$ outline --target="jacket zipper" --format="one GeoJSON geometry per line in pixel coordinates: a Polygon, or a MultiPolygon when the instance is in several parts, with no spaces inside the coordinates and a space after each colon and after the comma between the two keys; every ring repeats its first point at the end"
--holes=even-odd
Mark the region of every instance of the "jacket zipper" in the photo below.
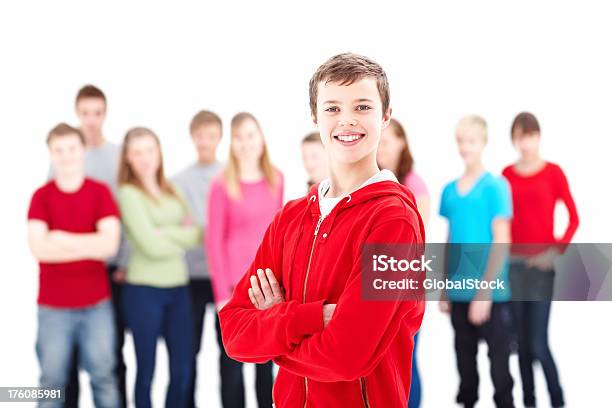
{"type": "MultiPolygon", "coordinates": [[[[309,275],[310,267],[311,262],[314,251],[316,240],[320,226],[325,216],[320,215],[314,232],[314,236],[308,261],[306,275],[304,280],[303,291],[303,303],[306,303],[306,289],[309,275]]],[[[304,408],[306,408],[307,401],[308,395],[308,379],[304,376],[305,391],[305,395],[304,408]]]]}
{"type": "Polygon", "coordinates": [[[367,390],[365,378],[361,376],[360,381],[360,385],[362,396],[363,403],[365,408],[370,408],[370,404],[369,403],[367,390]]]}

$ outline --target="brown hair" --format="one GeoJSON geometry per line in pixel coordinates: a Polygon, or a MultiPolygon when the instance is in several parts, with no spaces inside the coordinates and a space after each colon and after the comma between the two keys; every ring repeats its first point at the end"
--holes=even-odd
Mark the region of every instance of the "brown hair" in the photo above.
{"type": "MultiPolygon", "coordinates": [[[[229,159],[225,167],[223,174],[224,180],[230,197],[237,199],[240,195],[239,164],[230,147],[229,159]]],[[[272,165],[264,138],[263,143],[263,152],[260,159],[259,165],[266,181],[272,191],[276,193],[279,183],[279,179],[278,170],[272,165]]],[[[231,136],[233,139],[233,134],[236,128],[248,120],[253,121],[261,134],[263,139],[263,133],[258,121],[251,113],[246,112],[242,112],[235,115],[231,121],[231,136]]]]}
{"type": "Polygon", "coordinates": [[[201,110],[192,118],[190,125],[190,132],[192,135],[199,128],[206,125],[217,124],[222,128],[222,122],[219,116],[213,112],[205,110],[201,110]]]}
{"type": "Polygon", "coordinates": [[[515,138],[514,137],[514,132],[519,129],[521,132],[526,134],[535,133],[535,132],[540,133],[540,128],[539,123],[536,117],[532,114],[528,112],[520,112],[515,118],[512,124],[511,129],[511,139],[515,138]]]}
{"type": "Polygon", "coordinates": [[[312,132],[308,134],[302,139],[302,143],[305,143],[314,142],[322,144],[322,143],[319,132],[312,132]]]}
{"type": "Polygon", "coordinates": [[[76,135],[84,146],[86,145],[84,136],[80,130],[65,123],[60,123],[53,128],[48,132],[46,142],[48,146],[52,140],[56,138],[71,135],[76,135]]]}
{"type": "Polygon", "coordinates": [[[319,67],[312,77],[309,84],[309,93],[311,114],[316,117],[317,109],[318,86],[320,82],[328,83],[335,82],[341,85],[350,85],[357,81],[367,77],[371,77],[376,79],[378,90],[381,98],[383,114],[386,113],[390,105],[390,92],[387,77],[381,66],[367,57],[351,53],[344,53],[333,56],[319,67]]]}
{"type": "Polygon", "coordinates": [[[88,98],[98,98],[103,100],[106,107],[107,101],[105,95],[100,89],[93,85],[89,84],[84,86],[79,90],[75,99],[75,106],[81,99],[88,98]]]}
{"type": "Polygon", "coordinates": [[[411,171],[414,163],[413,157],[410,150],[408,142],[407,135],[403,127],[397,119],[391,118],[390,121],[389,126],[395,134],[397,138],[401,139],[404,143],[404,147],[402,149],[400,153],[400,160],[396,169],[391,169],[399,181],[402,183],[407,174],[411,171]]]}
{"type": "Polygon", "coordinates": [[[159,139],[153,131],[144,127],[135,127],[127,131],[123,141],[119,165],[118,182],[120,186],[128,184],[136,187],[142,191],[151,198],[156,201],[158,200],[149,193],[131,167],[127,159],[127,154],[130,142],[137,138],[148,136],[152,137],[155,141],[159,149],[160,161],[159,167],[156,174],[156,180],[162,192],[173,196],[183,203],[182,199],[172,186],[170,182],[165,178],[163,166],[163,159],[159,139]]]}

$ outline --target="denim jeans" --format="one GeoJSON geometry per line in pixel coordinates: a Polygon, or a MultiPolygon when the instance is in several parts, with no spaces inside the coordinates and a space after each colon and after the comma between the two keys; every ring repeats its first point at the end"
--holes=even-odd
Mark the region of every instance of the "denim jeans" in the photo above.
{"type": "MultiPolygon", "coordinates": [[[[123,316],[123,309],[121,306],[121,296],[123,284],[112,281],[112,275],[117,269],[117,265],[107,265],[112,295],[112,301],[117,340],[116,341],[116,373],[120,400],[120,404],[118,408],[127,408],[126,389],[126,367],[123,352],[123,347],[125,340],[125,320],[123,316]]],[[[78,356],[78,350],[75,348],[72,361],[73,361],[65,394],[65,408],[78,408],[78,404],[80,391],[79,389],[78,356]]]]}
{"type": "Polygon", "coordinates": [[[150,395],[155,367],[157,342],[159,337],[163,337],[167,346],[169,358],[170,382],[166,396],[166,408],[186,408],[190,402],[189,392],[191,383],[193,358],[194,354],[193,337],[193,323],[191,298],[188,286],[165,288],[129,284],[125,284],[123,291],[123,305],[126,322],[133,336],[137,363],[137,371],[135,389],[135,404],[137,408],[151,408],[151,399],[150,395]]]}
{"type": "Polygon", "coordinates": [[[410,388],[408,404],[408,408],[419,408],[421,403],[421,385],[420,376],[417,363],[417,347],[418,343],[419,333],[414,336],[414,347],[412,357],[411,381],[410,388]]]}
{"type": "Polygon", "coordinates": [[[528,267],[522,262],[513,262],[510,269],[511,277],[517,281],[521,280],[530,283],[532,287],[537,287],[537,293],[524,299],[535,299],[530,301],[524,300],[511,302],[516,333],[518,337],[518,351],[523,393],[523,401],[526,406],[536,406],[533,366],[535,361],[539,361],[545,376],[550,397],[552,407],[564,407],[564,397],[556,365],[548,343],[548,327],[551,305],[551,301],[554,285],[554,271],[543,272],[535,268],[528,267]]]}
{"type": "MultiPolygon", "coordinates": [[[[40,387],[66,387],[75,347],[78,349],[79,365],[86,370],[90,377],[95,407],[114,408],[120,406],[116,374],[115,344],[116,340],[114,319],[111,301],[103,301],[93,306],[75,309],[55,308],[44,306],[38,306],[38,331],[36,348],[41,370],[40,387]]],[[[44,408],[61,407],[64,403],[52,402],[43,402],[39,406],[44,408]]]]}

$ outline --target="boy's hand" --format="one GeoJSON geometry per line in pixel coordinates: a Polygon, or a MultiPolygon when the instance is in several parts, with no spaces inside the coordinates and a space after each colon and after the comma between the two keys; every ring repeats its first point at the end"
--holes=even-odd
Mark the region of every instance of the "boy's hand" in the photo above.
{"type": "Polygon", "coordinates": [[[264,270],[260,269],[257,270],[257,277],[253,276],[250,277],[251,286],[248,290],[249,298],[255,307],[260,310],[268,309],[276,304],[284,302],[284,291],[280,286],[273,273],[268,267],[264,270]]]}
{"type": "Polygon", "coordinates": [[[331,319],[333,315],[335,310],[336,304],[326,304],[324,305],[323,306],[323,317],[324,327],[326,327],[331,319]]]}
{"type": "Polygon", "coordinates": [[[470,303],[468,313],[468,320],[474,325],[479,326],[483,324],[490,319],[490,313],[492,305],[492,300],[475,300],[470,303]]]}

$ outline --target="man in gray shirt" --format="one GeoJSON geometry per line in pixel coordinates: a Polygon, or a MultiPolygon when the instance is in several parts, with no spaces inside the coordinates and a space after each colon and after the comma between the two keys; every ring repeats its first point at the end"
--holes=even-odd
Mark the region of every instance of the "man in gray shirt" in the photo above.
{"type": "MultiPolygon", "coordinates": [[[[190,125],[191,138],[197,153],[198,161],[184,169],[173,178],[173,182],[184,192],[188,204],[196,222],[205,230],[206,226],[209,187],[213,178],[221,171],[223,166],[216,159],[216,151],[222,135],[222,122],[218,115],[209,111],[200,111],[193,118],[190,125]]],[[[195,393],[197,358],[200,348],[207,305],[215,306],[206,255],[202,244],[198,248],[190,249],[186,254],[190,279],[190,284],[193,306],[195,345],[190,407],[195,407],[195,393]]],[[[223,348],[218,318],[216,319],[217,339],[220,350],[221,392],[223,407],[244,406],[244,402],[237,404],[235,388],[232,379],[238,377],[234,374],[238,370],[242,370],[240,364],[229,358],[223,348]]]]}

